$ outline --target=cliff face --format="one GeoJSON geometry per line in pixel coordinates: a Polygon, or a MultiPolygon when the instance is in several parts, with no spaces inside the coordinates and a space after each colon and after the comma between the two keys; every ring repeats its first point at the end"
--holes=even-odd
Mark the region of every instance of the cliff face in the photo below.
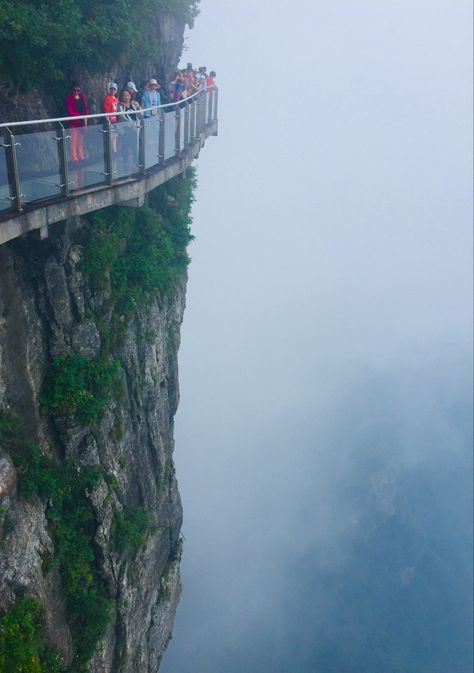
{"type": "MultiPolygon", "coordinates": [[[[166,292],[157,292],[131,308],[123,306],[123,296],[116,292],[111,271],[102,259],[98,284],[86,260],[94,227],[78,218],[55,226],[46,241],[20,240],[0,247],[0,423],[3,429],[0,456],[0,614],[25,595],[32,596],[44,608],[45,642],[61,654],[61,669],[97,673],[155,673],[169,639],[181,588],[179,576],[181,508],[173,461],[173,419],[178,403],[177,353],[185,301],[186,273],[178,273],[166,292]],[[87,404],[94,404],[105,389],[101,409],[80,414],[87,404]],[[99,373],[92,383],[86,379],[94,366],[99,373]],[[49,399],[43,392],[49,380],[49,399]]],[[[180,209],[173,197],[166,196],[166,209],[180,209]]]]}
{"type": "MultiPolygon", "coordinates": [[[[179,399],[177,359],[185,297],[189,217],[193,180],[190,176],[170,182],[148,196],[149,205],[139,210],[113,207],[88,218],[75,218],[50,227],[49,238],[41,242],[29,237],[0,246],[0,673],[155,673],[171,635],[175,611],[180,597],[181,507],[173,460],[173,419],[179,399]]],[[[95,76],[80,70],[72,74],[81,81],[91,113],[100,111],[107,80],[142,82],[152,75],[169,81],[181,55],[185,21],[170,12],[153,16],[156,43],[150,44],[150,59],[136,73],[121,65],[95,76]]],[[[64,114],[62,98],[41,87],[20,95],[6,89],[2,79],[1,118],[15,120],[50,117],[64,114]]]]}
{"type": "Polygon", "coordinates": [[[154,39],[150,42],[149,59],[141,64],[140,68],[135,67],[131,68],[126,64],[118,63],[107,71],[99,74],[92,74],[84,70],[79,59],[77,65],[71,75],[71,81],[57,82],[54,93],[39,84],[35,88],[19,93],[5,75],[0,72],[0,121],[18,121],[51,118],[65,115],[64,99],[70,88],[72,80],[79,80],[86,99],[90,114],[102,113],[102,100],[107,92],[107,83],[115,79],[121,87],[130,79],[139,86],[153,76],[158,78],[162,84],[170,81],[180,59],[184,41],[184,33],[186,22],[183,18],[171,12],[161,11],[152,17],[154,39]]]}

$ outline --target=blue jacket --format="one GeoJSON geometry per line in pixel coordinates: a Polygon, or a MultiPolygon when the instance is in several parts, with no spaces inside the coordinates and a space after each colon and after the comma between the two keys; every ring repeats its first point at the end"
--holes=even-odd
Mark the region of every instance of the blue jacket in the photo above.
{"type": "MultiPolygon", "coordinates": [[[[151,95],[149,91],[147,89],[143,94],[141,100],[141,102],[142,108],[146,108],[150,107],[154,104],[151,99],[151,95]]],[[[159,91],[156,92],[157,105],[161,105],[161,99],[159,91]]],[[[151,116],[151,111],[149,111],[143,114],[146,118],[151,116]]]]}

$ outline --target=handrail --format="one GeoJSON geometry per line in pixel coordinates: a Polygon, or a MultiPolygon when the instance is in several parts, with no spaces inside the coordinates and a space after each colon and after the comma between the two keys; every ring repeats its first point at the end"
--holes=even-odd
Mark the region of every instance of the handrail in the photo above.
{"type": "Polygon", "coordinates": [[[152,107],[142,109],[134,111],[120,111],[77,116],[24,121],[18,122],[8,122],[0,123],[0,129],[22,126],[51,123],[60,123],[75,120],[81,120],[102,118],[114,116],[137,115],[154,110],[160,110],[173,107],[174,108],[182,103],[190,101],[199,95],[212,89],[217,90],[217,86],[214,85],[201,89],[190,96],[179,101],[152,107]]]}
{"type": "Polygon", "coordinates": [[[48,224],[64,219],[67,213],[77,215],[97,209],[96,203],[111,204],[119,193],[126,202],[130,193],[144,190],[143,183],[157,185],[184,170],[199,153],[207,136],[217,134],[219,88],[213,85],[201,89],[183,100],[138,110],[123,111],[0,124],[0,245],[28,231],[47,228],[48,224]],[[76,121],[82,119],[98,119],[105,123],[93,124],[79,128],[72,125],[68,128],[61,122],[76,121]],[[129,118],[135,115],[136,121],[132,125],[109,123],[112,116],[129,118]],[[24,133],[17,127],[42,124],[47,127],[24,133]],[[81,194],[89,194],[91,190],[102,194],[94,204],[90,198],[81,198],[81,194]],[[153,110],[163,111],[172,108],[174,114],[147,115],[153,110]],[[107,193],[111,187],[116,187],[115,196],[107,193]],[[34,212],[41,207],[45,211],[39,215],[34,212]],[[56,147],[50,141],[55,141],[56,147]]]}

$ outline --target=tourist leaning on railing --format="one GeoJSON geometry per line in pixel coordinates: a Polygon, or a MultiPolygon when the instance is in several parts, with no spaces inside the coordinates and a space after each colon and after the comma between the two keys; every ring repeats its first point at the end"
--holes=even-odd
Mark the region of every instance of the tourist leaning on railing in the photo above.
{"type": "MultiPolygon", "coordinates": [[[[110,82],[107,93],[103,100],[103,112],[108,113],[113,113],[118,111],[119,102],[120,102],[117,96],[118,86],[116,82],[110,82]]],[[[115,155],[117,151],[117,138],[115,130],[112,134],[112,151],[115,155]]],[[[106,117],[107,122],[114,125],[117,121],[117,115],[112,114],[106,117]]]]}
{"type": "MultiPolygon", "coordinates": [[[[151,78],[146,86],[145,91],[142,97],[141,104],[144,109],[161,105],[161,99],[160,94],[158,90],[160,86],[157,80],[153,78],[151,78]]],[[[158,110],[150,110],[145,113],[144,117],[148,118],[152,116],[156,116],[158,114],[158,110]]]]}
{"type": "MultiPolygon", "coordinates": [[[[71,160],[74,162],[82,161],[85,159],[84,150],[84,127],[87,126],[87,119],[81,120],[76,120],[72,119],[68,122],[70,139],[70,148],[71,160]]],[[[81,92],[81,88],[79,82],[73,83],[71,93],[66,96],[66,106],[67,116],[71,117],[78,116],[87,115],[88,111],[85,99],[81,92]]]]}
{"type": "MultiPolygon", "coordinates": [[[[108,86],[108,92],[105,96],[103,100],[103,112],[108,113],[112,113],[117,112],[119,103],[120,102],[117,96],[118,86],[116,82],[110,82],[108,86]]],[[[112,114],[106,118],[109,123],[116,123],[117,119],[116,115],[112,114]]]]}
{"type": "Polygon", "coordinates": [[[206,84],[209,94],[209,89],[210,89],[215,86],[215,82],[216,72],[211,70],[208,76],[206,76],[206,84]]]}
{"type": "MultiPolygon", "coordinates": [[[[143,114],[132,114],[142,109],[140,105],[137,101],[132,99],[132,91],[137,89],[128,86],[123,89],[120,99],[119,111],[130,113],[126,115],[120,115],[117,127],[119,133],[118,146],[118,152],[119,158],[123,165],[123,175],[131,175],[136,167],[138,158],[138,136],[143,114]]],[[[128,82],[129,85],[134,83],[128,82]]]]}

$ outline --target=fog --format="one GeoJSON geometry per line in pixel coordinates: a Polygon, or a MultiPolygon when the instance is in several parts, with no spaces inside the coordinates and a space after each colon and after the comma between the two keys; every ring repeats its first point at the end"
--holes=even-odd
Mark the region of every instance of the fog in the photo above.
{"type": "Polygon", "coordinates": [[[187,303],[180,354],[181,403],[176,419],[176,465],[184,509],[183,599],[177,614],[173,639],[160,670],[166,673],[436,673],[471,673],[472,383],[472,129],[471,2],[431,0],[304,0],[300,3],[202,0],[201,13],[188,37],[183,60],[217,70],[219,89],[219,138],[209,138],[199,160],[187,303]]]}

